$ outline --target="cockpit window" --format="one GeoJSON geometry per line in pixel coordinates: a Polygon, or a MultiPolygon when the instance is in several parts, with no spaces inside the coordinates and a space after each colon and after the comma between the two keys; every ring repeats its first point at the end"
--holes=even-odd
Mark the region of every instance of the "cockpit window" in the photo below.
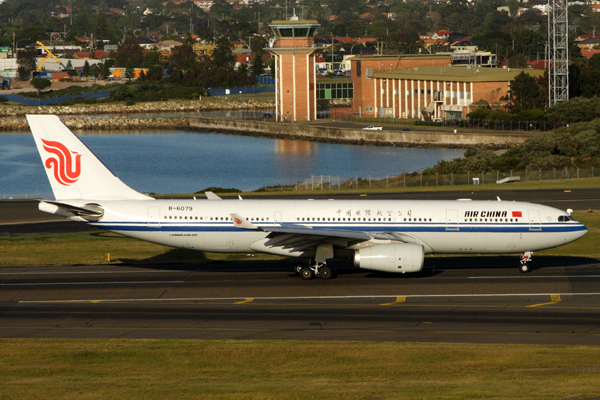
{"type": "Polygon", "coordinates": [[[558,221],[561,222],[575,221],[574,218],[568,215],[561,215],[558,217],[558,221]]]}

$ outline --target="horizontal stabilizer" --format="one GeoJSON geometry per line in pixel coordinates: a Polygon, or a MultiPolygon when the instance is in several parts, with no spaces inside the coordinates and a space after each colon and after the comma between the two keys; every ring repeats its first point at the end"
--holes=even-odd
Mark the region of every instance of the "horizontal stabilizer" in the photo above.
{"type": "Polygon", "coordinates": [[[45,200],[47,201],[40,201],[38,207],[40,211],[46,212],[51,214],[60,215],[68,218],[79,217],[89,221],[99,221],[104,215],[104,210],[99,206],[95,204],[89,204],[83,207],[79,207],[64,203],[45,200]]]}

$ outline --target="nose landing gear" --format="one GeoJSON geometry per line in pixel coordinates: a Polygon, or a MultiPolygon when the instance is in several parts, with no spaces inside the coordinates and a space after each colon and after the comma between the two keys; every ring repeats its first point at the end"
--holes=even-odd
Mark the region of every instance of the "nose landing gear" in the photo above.
{"type": "Polygon", "coordinates": [[[533,252],[525,252],[521,255],[520,262],[519,270],[521,273],[525,273],[530,272],[531,268],[527,264],[531,261],[533,252]]]}

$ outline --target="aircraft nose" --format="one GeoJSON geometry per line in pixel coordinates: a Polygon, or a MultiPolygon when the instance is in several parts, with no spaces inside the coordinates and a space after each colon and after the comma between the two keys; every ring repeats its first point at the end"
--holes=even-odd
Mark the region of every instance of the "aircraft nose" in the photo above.
{"type": "Polygon", "coordinates": [[[588,230],[586,226],[580,223],[579,226],[579,227],[584,228],[576,232],[577,234],[577,239],[578,239],[584,236],[588,233],[588,230]]]}

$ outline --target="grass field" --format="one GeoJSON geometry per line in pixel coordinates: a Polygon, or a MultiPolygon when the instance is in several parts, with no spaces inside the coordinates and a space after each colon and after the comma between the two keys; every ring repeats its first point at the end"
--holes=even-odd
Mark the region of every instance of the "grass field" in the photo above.
{"type": "MultiPolygon", "coordinates": [[[[280,190],[250,192],[230,194],[228,195],[236,197],[240,194],[244,197],[270,195],[278,195],[287,196],[297,194],[312,194],[316,195],[325,194],[337,195],[342,194],[370,194],[385,193],[426,192],[466,191],[477,192],[487,191],[492,195],[500,194],[504,191],[527,190],[541,190],[545,189],[558,190],[564,190],[594,188],[600,187],[600,177],[589,178],[533,181],[504,184],[488,183],[477,185],[415,186],[402,186],[402,176],[390,178],[388,187],[385,186],[385,179],[380,181],[372,181],[372,188],[368,188],[368,183],[362,183],[364,187],[352,189],[344,187],[338,190],[332,184],[332,189],[314,190],[304,190],[304,185],[298,185],[298,191],[294,186],[284,187],[280,190]]],[[[201,196],[200,192],[190,194],[165,194],[153,195],[158,198],[171,198],[201,196]]],[[[217,193],[226,197],[229,193],[221,193],[216,189],[217,193]]]]}
{"type": "Polygon", "coordinates": [[[131,340],[20,340],[0,339],[0,399],[193,399],[524,399],[574,399],[589,398],[600,393],[600,347],[402,343],[276,341],[131,340]]]}

